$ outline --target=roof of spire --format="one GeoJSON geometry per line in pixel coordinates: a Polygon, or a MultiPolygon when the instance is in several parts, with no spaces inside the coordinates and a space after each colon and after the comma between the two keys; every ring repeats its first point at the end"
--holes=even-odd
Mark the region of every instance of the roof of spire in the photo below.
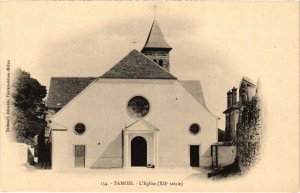
{"type": "Polygon", "coordinates": [[[145,45],[143,49],[148,48],[159,48],[172,49],[169,45],[164,38],[163,34],[156,20],[154,20],[152,25],[147,39],[145,45]]]}

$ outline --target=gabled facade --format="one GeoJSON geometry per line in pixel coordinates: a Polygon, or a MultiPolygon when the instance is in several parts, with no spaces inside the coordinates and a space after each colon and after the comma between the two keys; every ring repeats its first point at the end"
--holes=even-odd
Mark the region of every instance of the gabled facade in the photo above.
{"type": "Polygon", "coordinates": [[[155,21],[152,26],[145,46],[141,52],[133,50],[119,62],[105,73],[97,78],[77,80],[77,84],[70,86],[63,85],[73,82],[69,80],[51,78],[50,89],[47,104],[60,109],[50,118],[52,133],[52,168],[57,169],[82,167],[89,168],[153,167],[195,167],[211,165],[211,144],[217,142],[217,124],[218,118],[210,112],[205,102],[200,81],[180,81],[164,66],[159,65],[154,59],[157,50],[172,50],[164,39],[157,23],[155,21]]]}

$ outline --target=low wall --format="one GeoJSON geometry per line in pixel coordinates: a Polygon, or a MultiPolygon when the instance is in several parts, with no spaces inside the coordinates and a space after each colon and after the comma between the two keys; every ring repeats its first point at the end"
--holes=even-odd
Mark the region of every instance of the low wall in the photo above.
{"type": "Polygon", "coordinates": [[[9,149],[8,151],[9,155],[7,155],[7,159],[10,163],[11,164],[15,166],[19,166],[24,164],[27,163],[28,159],[28,145],[27,145],[23,143],[10,142],[7,144],[9,149]]]}
{"type": "Polygon", "coordinates": [[[218,145],[213,145],[212,148],[212,152],[213,160],[212,165],[215,167],[223,167],[231,164],[234,163],[236,156],[236,146],[218,145]]]}

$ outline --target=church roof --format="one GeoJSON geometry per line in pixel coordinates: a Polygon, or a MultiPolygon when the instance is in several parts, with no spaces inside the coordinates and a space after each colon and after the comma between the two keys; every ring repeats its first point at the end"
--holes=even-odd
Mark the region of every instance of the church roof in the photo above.
{"type": "Polygon", "coordinates": [[[164,38],[163,34],[156,20],[154,20],[149,33],[148,37],[144,46],[143,51],[146,48],[162,48],[171,50],[172,49],[169,45],[164,38]]]}
{"type": "Polygon", "coordinates": [[[149,58],[136,50],[133,50],[119,62],[109,70],[100,77],[101,78],[125,79],[177,79],[165,69],[160,66],[149,58]]]}
{"type": "Polygon", "coordinates": [[[55,108],[59,109],[63,107],[82,91],[85,88],[94,80],[97,78],[93,77],[82,77],[84,78],[78,77],[52,77],[50,82],[50,86],[48,95],[47,97],[46,106],[50,108],[55,108]]]}
{"type": "Polygon", "coordinates": [[[196,80],[180,80],[179,82],[193,97],[201,104],[205,107],[206,107],[206,105],[200,81],[196,80]]]}

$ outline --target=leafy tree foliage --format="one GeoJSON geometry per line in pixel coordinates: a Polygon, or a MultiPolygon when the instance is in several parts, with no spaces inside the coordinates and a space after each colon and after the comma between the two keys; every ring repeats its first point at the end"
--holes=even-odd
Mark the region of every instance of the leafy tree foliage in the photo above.
{"type": "Polygon", "coordinates": [[[17,142],[25,143],[29,144],[33,144],[34,139],[33,139],[35,135],[43,134],[46,123],[45,119],[46,113],[46,109],[44,99],[47,93],[46,87],[41,85],[37,80],[31,77],[29,73],[24,71],[18,68],[15,73],[15,77],[14,81],[12,85],[12,94],[11,92],[12,100],[12,128],[17,142]]]}
{"type": "Polygon", "coordinates": [[[261,99],[259,93],[255,93],[257,94],[250,100],[246,100],[242,101],[241,113],[240,114],[237,126],[237,157],[238,165],[242,172],[247,172],[256,162],[259,155],[260,150],[261,146],[261,136],[262,132],[261,125],[262,118],[261,99]]]}

